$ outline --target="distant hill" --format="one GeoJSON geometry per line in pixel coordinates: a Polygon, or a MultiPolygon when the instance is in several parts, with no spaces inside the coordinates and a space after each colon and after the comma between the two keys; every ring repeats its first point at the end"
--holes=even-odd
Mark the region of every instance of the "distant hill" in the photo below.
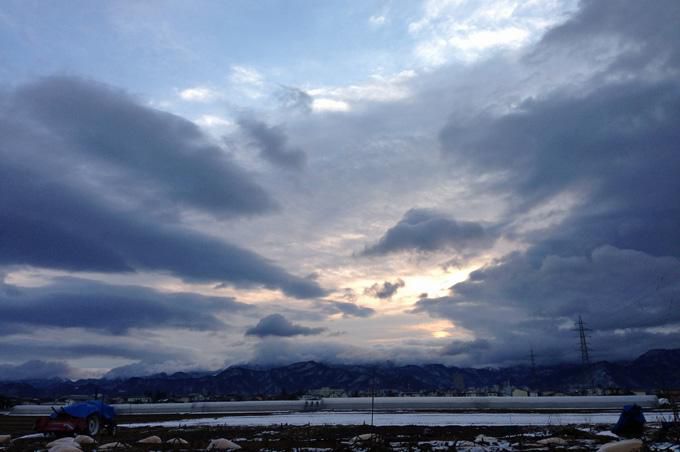
{"type": "MultiPolygon", "coordinates": [[[[214,374],[186,373],[167,374],[111,380],[107,379],[67,380],[30,380],[18,382],[0,382],[0,395],[6,397],[35,398],[54,398],[67,395],[92,395],[96,393],[112,397],[149,396],[156,399],[175,398],[197,393],[212,398],[289,397],[322,388],[335,388],[352,395],[370,392],[372,379],[376,389],[382,394],[464,391],[473,388],[489,388],[506,386],[527,387],[534,390],[566,392],[578,389],[589,379],[580,365],[566,364],[538,367],[533,370],[526,366],[481,369],[449,367],[440,364],[399,366],[386,364],[370,365],[339,365],[308,361],[269,369],[234,366],[214,374]]],[[[594,363],[591,370],[592,378],[596,386],[606,388],[645,390],[676,389],[680,388],[680,349],[666,350],[650,350],[633,361],[612,363],[606,361],[594,363]]]]}

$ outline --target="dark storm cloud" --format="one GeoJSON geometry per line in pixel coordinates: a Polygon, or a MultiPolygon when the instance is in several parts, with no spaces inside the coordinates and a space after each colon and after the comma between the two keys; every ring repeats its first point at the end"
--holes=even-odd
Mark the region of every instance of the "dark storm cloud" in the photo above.
{"type": "Polygon", "coordinates": [[[358,305],[352,302],[346,302],[327,300],[319,300],[316,305],[323,312],[328,315],[342,314],[342,318],[349,318],[353,317],[364,318],[373,316],[376,312],[375,310],[369,307],[358,305]]]}
{"type": "Polygon", "coordinates": [[[362,254],[368,256],[385,254],[402,251],[435,251],[445,249],[453,249],[461,252],[488,247],[493,243],[494,239],[491,232],[484,228],[480,223],[454,220],[439,212],[429,209],[414,209],[406,212],[401,220],[384,234],[376,244],[366,247],[362,254]]]}
{"type": "Polygon", "coordinates": [[[32,360],[19,365],[0,364],[0,381],[16,381],[34,379],[46,379],[58,377],[66,378],[73,374],[73,369],[67,364],[63,362],[32,360]]]}
{"type": "Polygon", "coordinates": [[[289,169],[300,170],[305,166],[306,160],[306,154],[302,150],[295,148],[290,148],[287,143],[288,139],[283,129],[277,126],[269,126],[265,123],[251,118],[241,118],[238,123],[239,125],[254,141],[255,146],[259,149],[261,157],[270,163],[277,166],[289,169]]]}
{"type": "Polygon", "coordinates": [[[680,85],[674,81],[655,82],[631,81],[604,86],[583,97],[570,92],[558,93],[544,99],[527,101],[515,111],[504,116],[480,118],[473,127],[451,124],[441,132],[443,148],[476,170],[489,173],[501,172],[505,175],[498,183],[498,189],[509,190],[520,198],[518,210],[526,209],[564,190],[577,187],[591,191],[591,204],[598,204],[598,214],[614,209],[651,220],[663,211],[667,220],[678,221],[677,212],[672,201],[680,192],[680,182],[675,176],[680,168],[680,155],[677,151],[680,133],[676,125],[680,118],[680,85]]]}
{"type": "Polygon", "coordinates": [[[170,361],[142,361],[117,367],[112,369],[105,374],[102,378],[109,379],[120,379],[153,375],[163,372],[170,374],[178,372],[193,372],[198,371],[203,372],[206,370],[198,368],[194,365],[186,362],[170,361]]]}
{"type": "Polygon", "coordinates": [[[490,343],[484,339],[476,339],[478,340],[468,341],[454,340],[441,349],[441,354],[443,355],[454,356],[467,354],[468,355],[474,355],[486,350],[490,349],[490,343]]]}
{"type": "Polygon", "coordinates": [[[271,209],[275,205],[266,192],[251,180],[247,173],[236,166],[221,149],[210,143],[195,124],[178,116],[141,105],[123,91],[90,81],[72,78],[52,77],[20,88],[13,94],[11,114],[26,117],[48,127],[58,139],[68,143],[68,153],[91,164],[104,165],[104,171],[113,173],[118,183],[150,196],[154,202],[169,202],[201,209],[220,215],[253,214],[271,209]]]}
{"type": "Polygon", "coordinates": [[[220,151],[204,143],[205,139],[192,124],[180,118],[137,105],[124,95],[92,83],[69,79],[48,79],[42,82],[20,89],[13,96],[14,111],[5,110],[0,117],[0,133],[3,137],[0,153],[0,265],[20,264],[77,271],[128,272],[141,270],[170,272],[188,281],[223,282],[238,286],[259,285],[301,298],[323,296],[323,291],[315,281],[294,276],[255,253],[180,226],[174,215],[160,215],[175,202],[221,214],[236,214],[259,211],[266,207],[260,192],[240,170],[219,155],[220,151]],[[64,93],[78,97],[71,101],[64,93]]]}
{"type": "Polygon", "coordinates": [[[248,329],[245,334],[260,337],[272,336],[287,337],[302,335],[303,336],[316,335],[320,334],[326,330],[325,328],[315,328],[307,327],[293,323],[280,314],[273,314],[261,319],[257,325],[248,329]]]}
{"type": "Polygon", "coordinates": [[[376,283],[369,287],[364,290],[364,293],[373,297],[381,299],[388,299],[392,297],[399,289],[405,286],[405,282],[401,279],[397,279],[394,283],[387,281],[383,282],[382,284],[376,283]]]}
{"type": "MultiPolygon", "coordinates": [[[[255,346],[249,363],[266,366],[284,365],[311,360],[330,363],[351,364],[386,362],[403,364],[426,363],[433,363],[433,356],[420,346],[398,345],[382,345],[378,344],[369,348],[361,346],[354,345],[347,341],[339,341],[317,338],[305,340],[276,337],[269,337],[259,341],[255,346]]],[[[442,357],[438,357],[434,360],[440,361],[442,357]]]]}
{"type": "Polygon", "coordinates": [[[139,360],[187,360],[195,356],[195,350],[173,347],[151,340],[147,340],[140,342],[125,336],[101,336],[68,340],[62,336],[57,339],[46,339],[44,332],[42,336],[30,338],[20,337],[0,340],[0,357],[4,360],[12,360],[18,357],[39,359],[47,356],[57,359],[76,359],[86,357],[109,357],[139,360]]]}
{"type": "Polygon", "coordinates": [[[280,289],[291,296],[302,297],[314,297],[324,294],[318,284],[310,280],[293,276],[255,253],[181,227],[143,217],[139,212],[127,210],[115,210],[92,199],[89,195],[62,181],[37,178],[30,172],[11,171],[7,166],[0,168],[0,200],[2,220],[0,227],[0,264],[27,264],[40,267],[85,271],[126,272],[137,270],[168,271],[189,281],[226,282],[237,285],[261,285],[273,289],[280,289]]]}
{"type": "Polygon", "coordinates": [[[488,351],[480,350],[489,363],[500,363],[515,359],[524,360],[531,343],[544,354],[552,356],[552,361],[575,356],[577,338],[573,330],[574,324],[580,314],[594,332],[591,345],[602,352],[601,359],[609,356],[628,357],[644,352],[646,348],[657,348],[677,335],[673,327],[680,322],[680,277],[680,260],[670,257],[654,257],[642,252],[605,246],[596,249],[588,256],[561,257],[550,254],[537,263],[534,257],[519,253],[513,254],[494,264],[473,272],[467,280],[453,286],[451,296],[434,299],[421,299],[416,304],[415,312],[427,312],[434,316],[448,318],[456,324],[473,331],[478,339],[488,341],[488,351]]]}
{"type": "Polygon", "coordinates": [[[651,64],[661,68],[665,65],[677,68],[680,64],[680,50],[676,44],[680,38],[680,29],[676,26],[680,20],[680,4],[673,0],[661,0],[649,3],[630,0],[611,3],[594,0],[588,0],[580,2],[580,7],[576,14],[563,24],[548,31],[534,51],[529,56],[530,60],[569,56],[573,58],[583,55],[593,58],[601,57],[613,52],[619,52],[618,57],[612,66],[608,68],[608,72],[625,71],[639,72],[644,66],[651,64]]]}
{"type": "Polygon", "coordinates": [[[167,294],[137,286],[117,286],[73,278],[64,278],[46,286],[34,288],[21,288],[15,296],[0,296],[0,325],[21,326],[30,331],[42,327],[52,327],[63,328],[76,327],[122,335],[132,328],[183,328],[200,331],[225,329],[225,325],[216,315],[222,313],[231,313],[252,309],[250,305],[237,302],[232,298],[210,297],[186,293],[175,293],[167,294]]]}
{"type": "Polygon", "coordinates": [[[553,360],[574,356],[576,339],[571,327],[580,314],[593,330],[593,345],[603,359],[631,357],[648,349],[666,346],[678,337],[680,318],[674,308],[680,296],[680,210],[677,206],[680,195],[680,95],[677,22],[680,6],[677,2],[631,3],[582,2],[580,11],[566,23],[550,31],[524,61],[530,70],[541,71],[544,64],[576,64],[576,59],[599,68],[587,79],[521,102],[507,113],[486,114],[464,121],[452,119],[440,133],[440,143],[445,154],[470,171],[487,176],[490,188],[507,195],[509,221],[568,192],[580,192],[582,198],[560,222],[535,230],[513,234],[529,244],[527,251],[512,254],[471,274],[468,280],[454,286],[450,297],[418,300],[416,310],[448,319],[475,332],[476,339],[489,341],[489,350],[480,350],[477,362],[494,363],[525,360],[531,341],[553,360]]]}

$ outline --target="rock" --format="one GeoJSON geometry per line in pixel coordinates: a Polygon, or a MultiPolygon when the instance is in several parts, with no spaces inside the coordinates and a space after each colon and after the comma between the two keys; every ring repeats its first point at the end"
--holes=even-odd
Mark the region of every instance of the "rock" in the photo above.
{"type": "MultiPolygon", "coordinates": [[[[48,452],[82,452],[82,449],[81,449],[75,445],[63,444],[61,445],[57,445],[49,449],[48,452]]],[[[77,443],[72,443],[75,444],[77,443]]]]}
{"type": "Polygon", "coordinates": [[[95,440],[91,437],[87,435],[77,435],[74,439],[74,441],[82,446],[83,445],[87,445],[96,444],[96,440],[95,440]]]}
{"type": "Polygon", "coordinates": [[[142,439],[136,442],[139,444],[162,444],[162,441],[160,437],[154,435],[142,439]]]}
{"type": "Polygon", "coordinates": [[[187,445],[189,444],[188,441],[187,441],[182,438],[176,437],[177,438],[172,438],[166,441],[166,444],[175,445],[187,445]]]}
{"type": "Polygon", "coordinates": [[[353,437],[350,441],[350,443],[357,443],[371,441],[377,441],[379,438],[378,434],[368,433],[367,434],[363,434],[353,437]]]}
{"type": "Polygon", "coordinates": [[[97,450],[118,450],[130,448],[127,444],[119,442],[113,442],[111,443],[107,443],[102,445],[97,448],[97,450]]]}
{"type": "Polygon", "coordinates": [[[552,437],[543,439],[537,441],[538,444],[545,445],[552,445],[565,446],[569,443],[568,442],[562,438],[556,437],[552,437]]]}
{"type": "Polygon", "coordinates": [[[232,450],[241,449],[241,446],[227,439],[223,438],[219,438],[217,439],[212,439],[208,446],[206,450],[232,450]]]}
{"type": "Polygon", "coordinates": [[[642,450],[643,444],[642,440],[636,439],[631,439],[627,440],[619,441],[607,443],[601,446],[598,450],[598,452],[634,452],[642,450]]]}
{"type": "Polygon", "coordinates": [[[488,436],[481,434],[475,438],[474,442],[477,443],[490,444],[494,444],[498,443],[498,438],[488,436]]]}
{"type": "Polygon", "coordinates": [[[74,438],[70,437],[63,437],[50,442],[45,446],[50,449],[53,448],[61,446],[72,446],[77,448],[80,449],[80,445],[79,444],[75,442],[74,438]]]}
{"type": "Polygon", "coordinates": [[[0,435],[0,444],[9,444],[11,440],[11,435],[0,435]]]}

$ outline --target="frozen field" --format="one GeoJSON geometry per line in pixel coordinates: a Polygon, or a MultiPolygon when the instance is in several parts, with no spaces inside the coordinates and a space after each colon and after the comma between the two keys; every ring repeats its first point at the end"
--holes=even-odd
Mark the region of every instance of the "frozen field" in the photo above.
{"type": "MultiPolygon", "coordinates": [[[[463,426],[555,426],[589,424],[613,424],[618,420],[619,412],[602,412],[598,413],[374,413],[374,424],[378,426],[396,426],[405,425],[438,426],[458,425],[463,426]]],[[[371,423],[371,412],[314,412],[312,413],[294,413],[263,415],[231,416],[189,419],[147,423],[121,424],[121,427],[135,428],[145,426],[164,427],[197,426],[261,426],[285,424],[290,425],[358,425],[371,423]]],[[[648,422],[655,423],[673,418],[671,412],[650,412],[645,414],[648,422]]]]}

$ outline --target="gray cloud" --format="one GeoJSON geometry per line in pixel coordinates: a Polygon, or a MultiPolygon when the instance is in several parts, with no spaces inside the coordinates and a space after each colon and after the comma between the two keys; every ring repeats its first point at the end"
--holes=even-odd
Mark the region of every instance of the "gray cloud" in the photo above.
{"type": "Polygon", "coordinates": [[[316,335],[320,334],[326,330],[326,328],[315,328],[307,327],[293,323],[280,314],[272,314],[261,319],[258,324],[248,329],[245,334],[259,337],[274,336],[278,336],[283,337],[316,335]]]}
{"type": "Polygon", "coordinates": [[[308,93],[301,89],[294,87],[281,85],[280,88],[276,94],[278,100],[285,109],[307,113],[311,112],[311,110],[313,99],[308,93]]]}
{"type": "MultiPolygon", "coordinates": [[[[274,171],[269,182],[289,205],[304,206],[251,224],[245,242],[256,236],[257,243],[305,243],[346,232],[366,233],[368,225],[384,221],[384,215],[399,215],[410,206],[438,203],[457,215],[444,219],[487,218],[502,211],[504,224],[521,225],[521,216],[532,208],[556,200],[563,192],[578,191],[584,199],[559,222],[537,231],[502,230],[528,246],[527,252],[506,257],[469,280],[479,285],[476,301],[463,301],[463,285],[450,297],[422,300],[417,309],[461,323],[491,346],[471,353],[442,356],[471,363],[525,362],[531,341],[538,353],[555,360],[573,356],[576,340],[570,325],[581,306],[602,303],[604,309],[582,313],[589,324],[593,315],[606,317],[616,298],[626,297],[615,285],[623,281],[637,290],[654,284],[627,271],[619,281],[599,264],[593,274],[586,261],[602,259],[604,250],[632,263],[645,257],[652,266],[660,256],[680,256],[678,197],[678,52],[677,1],[615,2],[584,1],[572,19],[550,31],[527,58],[514,62],[514,55],[497,55],[465,67],[454,65],[417,76],[409,86],[413,96],[405,101],[365,105],[343,115],[289,115],[285,129],[302,149],[324,149],[323,159],[311,159],[304,180],[294,188],[282,181],[290,174],[274,171]],[[568,274],[565,292],[559,279],[540,269],[549,262],[568,274]],[[517,285],[494,283],[490,268],[516,276],[517,285]],[[438,142],[448,162],[437,160],[432,131],[441,129],[438,142]],[[518,301],[525,295],[537,306],[549,306],[545,315],[518,301]],[[542,298],[521,285],[543,287],[542,298]],[[582,283],[596,288],[592,296],[578,283],[582,283]],[[571,258],[576,262],[573,275],[566,264],[571,258]],[[632,249],[643,254],[621,257],[632,249]],[[542,280],[557,284],[550,291],[542,280]]],[[[151,177],[146,185],[137,177],[128,190],[124,172],[105,159],[101,165],[74,159],[52,161],[38,172],[35,163],[48,156],[30,149],[53,149],[52,156],[63,156],[73,140],[38,118],[38,128],[16,116],[1,124],[0,167],[7,165],[0,183],[0,260],[54,268],[118,271],[148,270],[170,272],[189,280],[266,285],[275,289],[292,284],[288,274],[277,267],[272,277],[270,262],[256,254],[247,272],[237,264],[240,254],[222,250],[222,241],[210,241],[203,248],[219,249],[203,268],[198,250],[184,264],[184,253],[208,238],[197,233],[187,238],[175,217],[162,228],[164,240],[149,254],[165,256],[151,263],[143,248],[162,223],[149,216],[172,214],[176,203],[218,215],[248,215],[226,208],[220,212],[193,201],[165,196],[171,189],[151,177]],[[8,210],[7,179],[23,173],[30,182],[15,187],[47,193],[69,187],[69,203],[56,195],[27,209],[8,210]],[[126,232],[129,217],[142,224],[134,230],[148,230],[134,247],[107,246],[106,240],[123,225],[126,232]],[[37,213],[56,205],[66,212],[48,222],[37,213]],[[9,129],[10,125],[30,131],[29,139],[9,129]],[[87,221],[92,214],[105,211],[101,221],[87,221]],[[22,232],[34,230],[32,247],[22,232]],[[22,153],[2,152],[13,147],[22,153]],[[9,236],[21,239],[3,242],[9,236]]],[[[592,337],[600,358],[613,359],[679,340],[662,319],[659,327],[636,325],[616,333],[599,322],[592,337]]],[[[299,346],[297,340],[284,348],[270,345],[267,354],[275,359],[285,352],[295,360],[337,354],[351,360],[355,355],[340,347],[299,346]]],[[[328,258],[300,247],[289,261],[304,261],[312,269],[347,264],[340,258],[328,258]]],[[[447,242],[442,248],[456,254],[473,253],[488,244],[462,241],[464,252],[447,242]]],[[[642,317],[650,325],[657,321],[650,308],[642,317]]],[[[318,286],[305,286],[305,290],[289,289],[287,293],[319,291],[318,286]]],[[[32,199],[28,196],[17,196],[17,205],[32,199]]]]}
{"type": "Polygon", "coordinates": [[[370,317],[376,313],[376,311],[369,307],[358,305],[352,302],[345,302],[329,300],[321,300],[316,303],[316,306],[322,310],[326,315],[342,314],[343,318],[357,317],[362,318],[370,317]]]}
{"type": "Polygon", "coordinates": [[[241,128],[254,140],[254,143],[260,151],[260,156],[271,164],[288,169],[300,170],[305,166],[306,160],[306,154],[302,150],[295,148],[290,148],[287,143],[288,140],[286,135],[281,127],[269,126],[265,122],[250,118],[241,118],[238,123],[241,128]]]}
{"type": "MultiPolygon", "coordinates": [[[[269,210],[275,205],[267,193],[244,171],[236,166],[221,149],[212,144],[195,124],[178,116],[141,105],[123,91],[96,82],[64,77],[50,77],[19,88],[12,96],[10,114],[46,125],[54,135],[52,139],[68,144],[59,150],[73,159],[85,159],[90,164],[98,165],[115,183],[134,189],[136,196],[147,195],[155,203],[173,203],[201,209],[220,215],[253,214],[269,210]]],[[[43,155],[54,151],[45,149],[43,155]]]]}
{"type": "Polygon", "coordinates": [[[41,327],[82,328],[122,335],[132,328],[183,328],[200,331],[225,329],[225,325],[216,315],[222,313],[232,313],[252,309],[252,306],[224,297],[210,297],[187,293],[162,293],[148,288],[132,286],[117,286],[74,278],[62,278],[45,286],[33,288],[21,288],[16,295],[0,296],[0,327],[5,326],[34,330],[41,327]]]}
{"type": "Polygon", "coordinates": [[[601,359],[630,358],[651,348],[657,348],[667,343],[679,333],[674,328],[680,321],[680,311],[676,306],[680,301],[680,260],[670,257],[655,257],[642,252],[605,246],[596,249],[588,256],[563,257],[550,255],[537,262],[534,257],[521,253],[513,254],[494,264],[473,272],[467,280],[453,286],[451,296],[434,299],[421,299],[416,304],[415,312],[427,312],[434,316],[447,318],[464,328],[474,331],[478,340],[485,341],[489,346],[479,350],[475,362],[500,363],[516,359],[525,360],[531,343],[552,361],[576,357],[577,336],[573,330],[575,320],[581,315],[594,332],[591,344],[601,352],[601,359]]]}
{"type": "Polygon", "coordinates": [[[347,341],[338,341],[316,338],[307,341],[276,337],[270,337],[259,341],[255,346],[249,363],[266,366],[284,365],[297,362],[313,360],[321,362],[349,364],[387,362],[404,364],[441,362],[443,356],[434,356],[420,346],[400,345],[375,345],[370,348],[351,344],[347,341]]]}
{"type": "Polygon", "coordinates": [[[125,358],[125,359],[154,361],[161,360],[187,360],[195,358],[195,351],[179,347],[175,347],[149,339],[140,342],[126,336],[99,336],[88,339],[65,337],[62,333],[57,340],[40,337],[29,338],[22,336],[0,340],[0,358],[10,361],[19,357],[40,359],[48,356],[54,359],[76,359],[87,357],[125,358]]]}
{"type": "Polygon", "coordinates": [[[397,279],[394,283],[387,281],[383,282],[382,284],[376,283],[369,287],[364,290],[364,293],[373,297],[381,299],[388,299],[392,297],[399,289],[405,286],[405,282],[401,279],[397,279]]]}
{"type": "Polygon", "coordinates": [[[74,372],[72,368],[67,364],[63,362],[35,360],[31,360],[19,365],[0,364],[0,381],[16,381],[36,379],[67,378],[72,376],[74,372]]]}
{"type": "Polygon", "coordinates": [[[169,206],[177,202],[218,213],[233,214],[260,211],[266,207],[259,192],[235,166],[222,158],[218,149],[202,143],[204,139],[192,124],[177,117],[139,106],[122,94],[89,82],[69,79],[49,79],[20,89],[13,96],[14,110],[3,111],[0,120],[3,145],[0,149],[0,265],[22,264],[75,271],[128,272],[140,270],[168,271],[188,281],[223,282],[239,286],[260,285],[297,297],[317,297],[325,293],[315,281],[294,276],[255,253],[188,229],[173,216],[163,215],[147,203],[169,206]],[[65,93],[79,98],[71,103],[65,93]]]}
{"type": "Polygon", "coordinates": [[[190,363],[179,361],[141,361],[118,367],[112,369],[102,376],[103,378],[110,379],[121,379],[135,377],[147,376],[162,373],[166,373],[170,374],[178,372],[201,372],[206,370],[190,363]]]}
{"type": "Polygon", "coordinates": [[[627,72],[641,73],[652,67],[654,71],[680,66],[680,51],[674,43],[680,38],[680,31],[676,25],[680,17],[680,5],[672,0],[662,0],[649,4],[629,0],[617,2],[615,6],[595,0],[580,1],[579,8],[575,15],[563,24],[550,29],[544,36],[539,44],[529,56],[529,60],[544,60],[550,58],[601,58],[615,52],[618,56],[607,69],[607,73],[625,74],[627,72]]]}
{"type": "MultiPolygon", "coordinates": [[[[604,244],[641,250],[659,255],[667,254],[680,255],[680,210],[674,206],[680,191],[680,155],[677,151],[680,133],[676,125],[680,120],[680,85],[676,76],[680,71],[677,46],[672,45],[680,36],[674,20],[680,13],[680,6],[675,2],[659,2],[649,6],[626,0],[614,8],[599,2],[584,2],[580,11],[563,25],[549,32],[535,49],[553,56],[560,49],[567,49],[566,56],[582,55],[597,60],[602,45],[608,44],[610,63],[581,83],[557,89],[539,97],[525,99],[508,112],[501,114],[484,114],[468,121],[453,120],[441,131],[440,142],[444,153],[469,170],[494,177],[494,189],[511,195],[513,214],[520,213],[565,191],[580,190],[587,193],[587,198],[558,229],[545,234],[528,237],[559,254],[585,252],[604,244]]],[[[529,69],[540,70],[544,62],[530,62],[529,69]]]]}
{"type": "Polygon", "coordinates": [[[485,248],[493,244],[495,238],[493,233],[479,223],[451,219],[439,212],[429,209],[417,209],[413,208],[406,212],[401,220],[381,237],[377,243],[366,247],[362,254],[367,256],[380,255],[402,251],[435,251],[445,249],[453,249],[461,252],[476,249],[485,248]]]}
{"type": "Polygon", "coordinates": [[[578,191],[582,198],[560,221],[530,232],[503,231],[529,244],[527,251],[515,253],[472,273],[468,280],[454,286],[450,297],[418,300],[415,310],[446,318],[473,331],[478,340],[487,340],[490,348],[478,351],[477,362],[493,363],[525,361],[530,342],[537,341],[548,359],[575,358],[576,337],[571,329],[578,314],[593,328],[593,345],[604,359],[629,358],[650,348],[662,348],[677,339],[680,320],[673,307],[680,298],[680,210],[676,206],[680,191],[680,154],[677,147],[680,142],[680,87],[677,76],[680,70],[677,47],[680,7],[675,1],[641,5],[636,2],[619,2],[615,8],[600,2],[583,2],[581,10],[563,25],[549,32],[524,61],[529,69],[546,70],[546,65],[575,63],[574,58],[592,62],[597,69],[585,79],[519,102],[509,110],[490,112],[465,120],[453,117],[440,133],[441,150],[459,166],[486,177],[492,190],[507,196],[509,220],[521,218],[529,209],[556,201],[560,195],[578,191]]]}
{"type": "Polygon", "coordinates": [[[450,356],[467,355],[475,355],[480,352],[485,351],[491,348],[489,341],[482,339],[476,339],[478,340],[468,341],[454,340],[442,348],[441,354],[450,356]]]}

